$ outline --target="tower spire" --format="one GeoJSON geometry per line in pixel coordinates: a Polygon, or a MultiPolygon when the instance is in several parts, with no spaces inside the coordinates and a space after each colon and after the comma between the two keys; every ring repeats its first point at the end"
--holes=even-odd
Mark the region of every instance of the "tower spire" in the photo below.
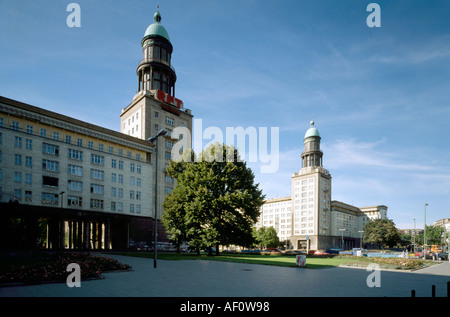
{"type": "Polygon", "coordinates": [[[302,168],[311,167],[322,167],[323,161],[322,159],[323,155],[322,151],[320,149],[320,142],[321,138],[319,132],[315,126],[314,120],[311,120],[310,127],[305,134],[304,141],[304,151],[302,154],[302,168]]]}
{"type": "Polygon", "coordinates": [[[154,22],[147,29],[141,42],[143,51],[143,60],[139,63],[137,71],[138,79],[138,91],[147,90],[160,90],[172,96],[175,96],[175,90],[176,74],[171,62],[171,56],[173,49],[168,32],[161,23],[161,15],[159,12],[159,5],[157,5],[154,15],[154,22]]]}

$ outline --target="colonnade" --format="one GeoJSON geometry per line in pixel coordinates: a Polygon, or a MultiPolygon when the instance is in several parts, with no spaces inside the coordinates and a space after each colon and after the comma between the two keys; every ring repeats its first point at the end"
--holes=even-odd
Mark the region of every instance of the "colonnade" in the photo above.
{"type": "Polygon", "coordinates": [[[109,219],[101,220],[85,220],[49,220],[47,223],[47,231],[46,248],[51,249],[64,249],[105,250],[111,249],[111,228],[109,219]]]}

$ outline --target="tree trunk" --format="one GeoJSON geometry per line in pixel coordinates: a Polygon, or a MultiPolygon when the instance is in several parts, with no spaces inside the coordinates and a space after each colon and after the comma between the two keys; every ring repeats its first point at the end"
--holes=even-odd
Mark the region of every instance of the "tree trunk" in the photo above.
{"type": "Polygon", "coordinates": [[[216,247],[216,254],[214,255],[219,256],[220,254],[219,249],[219,245],[217,242],[216,247]]]}

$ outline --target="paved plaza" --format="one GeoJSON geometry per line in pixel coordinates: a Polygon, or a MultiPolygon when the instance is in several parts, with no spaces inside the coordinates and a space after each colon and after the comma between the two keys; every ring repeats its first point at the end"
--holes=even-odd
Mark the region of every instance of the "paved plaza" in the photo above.
{"type": "Polygon", "coordinates": [[[379,287],[369,287],[367,283],[368,276],[374,273],[363,268],[345,268],[341,267],[318,269],[312,269],[223,262],[219,261],[191,260],[176,261],[158,260],[157,269],[153,267],[153,259],[149,259],[116,255],[106,255],[131,266],[133,271],[104,273],[104,279],[97,280],[81,281],[81,287],[70,288],[64,283],[45,284],[26,286],[9,286],[0,288],[0,297],[411,297],[411,290],[415,290],[417,297],[431,297],[432,285],[436,286],[435,297],[447,297],[447,283],[450,279],[450,263],[446,261],[428,268],[411,272],[379,271],[379,287]]]}

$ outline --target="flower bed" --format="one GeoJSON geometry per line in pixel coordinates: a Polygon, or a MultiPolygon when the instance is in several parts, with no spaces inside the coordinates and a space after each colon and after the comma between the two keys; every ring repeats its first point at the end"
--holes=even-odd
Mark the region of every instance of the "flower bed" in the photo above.
{"type": "Polygon", "coordinates": [[[71,263],[77,263],[80,267],[81,279],[100,278],[100,274],[104,272],[118,270],[128,270],[132,267],[120,263],[116,260],[107,257],[97,256],[93,256],[89,254],[77,253],[61,253],[43,257],[41,262],[28,265],[24,265],[12,267],[9,271],[0,274],[0,284],[18,283],[35,284],[42,282],[65,282],[68,276],[72,272],[67,272],[67,266],[71,263]]]}
{"type": "Polygon", "coordinates": [[[397,257],[360,257],[345,255],[343,255],[336,258],[347,259],[343,264],[347,265],[358,266],[365,266],[369,263],[374,263],[379,264],[381,268],[391,269],[406,270],[410,270],[423,268],[428,266],[434,264],[434,263],[430,261],[426,261],[418,259],[413,259],[397,257]]]}

